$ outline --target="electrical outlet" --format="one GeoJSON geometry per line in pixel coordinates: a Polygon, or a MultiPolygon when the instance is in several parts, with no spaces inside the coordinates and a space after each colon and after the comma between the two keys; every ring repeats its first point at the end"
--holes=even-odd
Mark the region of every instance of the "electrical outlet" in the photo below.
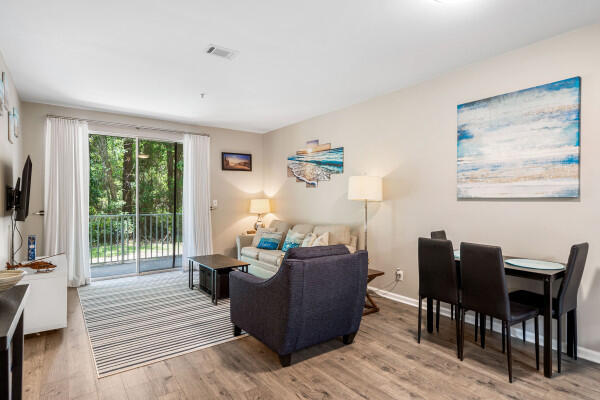
{"type": "Polygon", "coordinates": [[[404,276],[404,272],[399,268],[397,268],[395,274],[395,280],[396,282],[401,281],[403,281],[404,276]]]}

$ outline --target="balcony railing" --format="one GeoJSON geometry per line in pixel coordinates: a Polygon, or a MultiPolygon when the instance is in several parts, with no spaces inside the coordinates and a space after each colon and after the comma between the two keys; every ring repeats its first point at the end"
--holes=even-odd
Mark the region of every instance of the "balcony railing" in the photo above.
{"type": "MultiPolygon", "coordinates": [[[[91,264],[121,263],[136,260],[136,214],[121,214],[117,215],[89,215],[89,234],[90,260],[91,264]]],[[[161,214],[139,214],[139,259],[148,259],[182,254],[182,214],[163,213],[161,214]]]]}

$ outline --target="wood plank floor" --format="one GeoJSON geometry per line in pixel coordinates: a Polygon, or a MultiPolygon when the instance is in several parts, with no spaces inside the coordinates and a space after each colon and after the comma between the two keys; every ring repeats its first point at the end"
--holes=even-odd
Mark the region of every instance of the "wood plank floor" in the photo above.
{"type": "Polygon", "coordinates": [[[600,399],[600,366],[583,360],[573,361],[565,355],[563,359],[563,373],[550,380],[535,370],[534,346],[513,338],[514,384],[508,384],[505,356],[501,352],[500,334],[487,334],[487,343],[485,351],[474,342],[472,325],[466,330],[464,363],[456,358],[453,320],[442,317],[439,333],[429,334],[425,331],[420,345],[416,343],[416,308],[383,299],[378,300],[383,311],[365,317],[353,345],[343,346],[338,339],[300,352],[295,359],[302,360],[285,369],[280,367],[277,356],[254,338],[248,337],[97,380],[76,290],[68,289],[68,329],[30,336],[25,339],[24,399],[270,399],[513,399],[600,399]]]}

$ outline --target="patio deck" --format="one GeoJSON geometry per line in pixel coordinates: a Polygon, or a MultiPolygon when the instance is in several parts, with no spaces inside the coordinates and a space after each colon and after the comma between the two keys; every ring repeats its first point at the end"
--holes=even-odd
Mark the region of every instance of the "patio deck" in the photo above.
{"type": "MultiPolygon", "coordinates": [[[[91,264],[91,278],[102,278],[136,273],[136,263],[134,259],[123,263],[107,263],[91,264]]],[[[167,256],[148,259],[140,259],[140,272],[146,272],[172,268],[172,256],[167,256]]],[[[181,255],[175,257],[175,269],[181,268],[181,255]]]]}

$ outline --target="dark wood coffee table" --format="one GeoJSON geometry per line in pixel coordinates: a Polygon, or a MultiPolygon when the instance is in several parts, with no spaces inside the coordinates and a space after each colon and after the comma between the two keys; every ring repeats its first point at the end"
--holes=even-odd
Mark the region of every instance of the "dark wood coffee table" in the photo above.
{"type": "MultiPolygon", "coordinates": [[[[377,312],[380,310],[375,302],[368,292],[367,288],[365,304],[365,308],[362,315],[366,315],[377,312]]],[[[383,271],[372,269],[368,269],[367,284],[377,277],[384,275],[383,271]]]]}
{"type": "Polygon", "coordinates": [[[248,272],[248,268],[249,264],[230,257],[219,254],[214,254],[212,255],[189,257],[189,288],[194,289],[193,280],[193,267],[195,262],[199,267],[199,281],[198,290],[205,289],[205,291],[211,295],[211,301],[216,305],[218,301],[221,283],[220,278],[221,275],[228,275],[231,270],[238,269],[244,272],[248,272]],[[203,270],[209,273],[211,277],[210,288],[204,287],[201,283],[203,270]]]}

